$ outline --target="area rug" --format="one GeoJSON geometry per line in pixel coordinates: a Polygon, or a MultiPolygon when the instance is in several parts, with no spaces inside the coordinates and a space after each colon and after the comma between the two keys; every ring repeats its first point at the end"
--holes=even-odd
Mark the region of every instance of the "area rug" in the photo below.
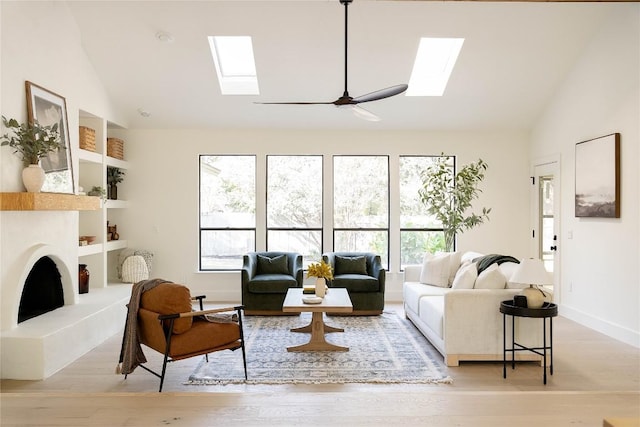
{"type": "Polygon", "coordinates": [[[208,363],[203,359],[185,384],[197,385],[226,384],[324,384],[347,383],[451,383],[452,379],[446,375],[447,369],[440,355],[410,322],[394,313],[385,313],[380,316],[330,316],[325,318],[328,325],[344,328],[345,332],[326,333],[326,340],[334,344],[349,347],[349,352],[288,352],[287,347],[307,343],[311,334],[290,332],[291,328],[308,325],[311,318],[310,313],[303,313],[299,316],[248,316],[243,318],[246,345],[248,380],[245,382],[241,351],[224,351],[210,354],[208,363]]]}

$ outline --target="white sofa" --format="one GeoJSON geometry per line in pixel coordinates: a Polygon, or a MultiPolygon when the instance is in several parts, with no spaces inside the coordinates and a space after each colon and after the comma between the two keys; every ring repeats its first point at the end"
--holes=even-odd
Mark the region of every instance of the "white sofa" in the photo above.
{"type": "MultiPolygon", "coordinates": [[[[440,268],[438,273],[442,279],[438,284],[426,284],[437,280],[430,278],[427,270],[434,264],[426,261],[421,265],[411,265],[404,267],[403,298],[405,314],[444,357],[447,366],[458,366],[460,361],[501,361],[503,357],[503,316],[499,309],[501,301],[510,300],[521,291],[522,285],[513,284],[508,280],[518,264],[510,262],[495,263],[482,274],[474,277],[474,270],[478,266],[470,261],[483,255],[471,252],[463,254],[449,254],[449,268],[440,268]],[[460,277],[466,273],[466,284],[461,284],[460,277]],[[486,280],[488,276],[492,277],[489,284],[486,280]]],[[[516,342],[529,347],[542,347],[542,319],[521,318],[516,317],[515,322],[516,342]]],[[[541,360],[540,356],[527,351],[518,351],[515,360],[541,360]]],[[[510,347],[511,327],[511,317],[507,315],[507,346],[510,347]]]]}

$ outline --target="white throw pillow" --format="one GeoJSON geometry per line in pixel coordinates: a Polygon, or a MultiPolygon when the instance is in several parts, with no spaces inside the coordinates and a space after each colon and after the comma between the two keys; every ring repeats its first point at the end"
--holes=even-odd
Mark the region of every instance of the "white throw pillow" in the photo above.
{"type": "Polygon", "coordinates": [[[441,287],[448,287],[450,270],[450,253],[443,253],[435,255],[428,253],[424,255],[420,279],[420,283],[441,287]]]}
{"type": "Polygon", "coordinates": [[[476,280],[478,276],[477,273],[477,267],[476,263],[466,262],[459,268],[456,274],[452,284],[452,289],[473,289],[476,280]]]}
{"type": "Polygon", "coordinates": [[[461,261],[462,263],[467,262],[473,262],[473,259],[483,256],[484,256],[484,254],[476,252],[470,251],[464,253],[461,257],[461,261]]]}
{"type": "Polygon", "coordinates": [[[122,281],[125,283],[136,283],[140,281],[149,279],[149,271],[145,260],[143,256],[137,255],[132,255],[125,259],[122,265],[122,281]]]}
{"type": "Polygon", "coordinates": [[[504,289],[506,284],[506,278],[500,270],[497,264],[494,263],[486,269],[479,274],[476,280],[474,287],[476,289],[504,289]]]}
{"type": "Polygon", "coordinates": [[[456,274],[458,271],[461,265],[462,252],[456,251],[458,252],[439,252],[438,254],[449,254],[449,269],[448,286],[451,287],[456,274]]]}

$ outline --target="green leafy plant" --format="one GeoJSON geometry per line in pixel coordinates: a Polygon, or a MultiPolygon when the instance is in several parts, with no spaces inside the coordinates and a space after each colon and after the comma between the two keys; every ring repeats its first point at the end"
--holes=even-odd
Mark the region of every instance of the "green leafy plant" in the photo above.
{"type": "Polygon", "coordinates": [[[456,233],[462,232],[481,224],[488,219],[491,209],[483,208],[480,214],[466,212],[472,207],[473,200],[477,198],[481,191],[478,187],[484,178],[488,166],[482,159],[464,166],[454,175],[450,162],[451,157],[443,155],[423,172],[421,177],[423,182],[422,187],[419,191],[420,198],[427,208],[427,212],[441,222],[444,230],[445,250],[453,252],[456,233]]]}
{"type": "Polygon", "coordinates": [[[125,175],[124,171],[116,167],[108,167],[107,170],[107,183],[110,185],[115,185],[123,181],[125,175]]]}
{"type": "Polygon", "coordinates": [[[62,144],[60,140],[60,135],[57,123],[51,126],[41,126],[37,121],[32,124],[26,123],[20,124],[14,119],[8,119],[2,115],[2,121],[5,127],[12,131],[14,135],[5,134],[0,137],[1,146],[9,146],[14,149],[14,153],[20,156],[25,166],[39,164],[40,159],[47,156],[50,152],[54,152],[60,149],[67,149],[62,144]]]}
{"type": "Polygon", "coordinates": [[[105,189],[100,186],[93,186],[91,190],[87,193],[90,196],[95,196],[100,197],[103,201],[106,200],[107,193],[105,189]]]}

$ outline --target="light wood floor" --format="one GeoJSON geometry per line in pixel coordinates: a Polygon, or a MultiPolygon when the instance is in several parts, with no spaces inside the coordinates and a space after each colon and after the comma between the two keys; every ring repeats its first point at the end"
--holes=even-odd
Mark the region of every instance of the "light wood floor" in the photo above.
{"type": "MultiPolygon", "coordinates": [[[[399,426],[602,426],[604,418],[634,419],[630,425],[640,426],[640,350],[607,337],[559,316],[554,321],[554,374],[543,386],[541,366],[534,363],[520,363],[502,379],[502,363],[464,363],[447,371],[454,381],[452,385],[382,385],[368,384],[322,385],[260,385],[190,386],[181,384],[194,369],[199,358],[170,364],[163,394],[157,393],[158,380],[140,368],[125,380],[114,372],[119,353],[121,336],[113,337],[66,368],[44,381],[24,381],[4,380],[0,382],[0,426],[219,426],[231,425],[254,426],[399,426]]],[[[390,304],[386,310],[403,311],[400,304],[390,304]]],[[[144,351],[149,360],[160,361],[151,351],[144,351]]]]}

